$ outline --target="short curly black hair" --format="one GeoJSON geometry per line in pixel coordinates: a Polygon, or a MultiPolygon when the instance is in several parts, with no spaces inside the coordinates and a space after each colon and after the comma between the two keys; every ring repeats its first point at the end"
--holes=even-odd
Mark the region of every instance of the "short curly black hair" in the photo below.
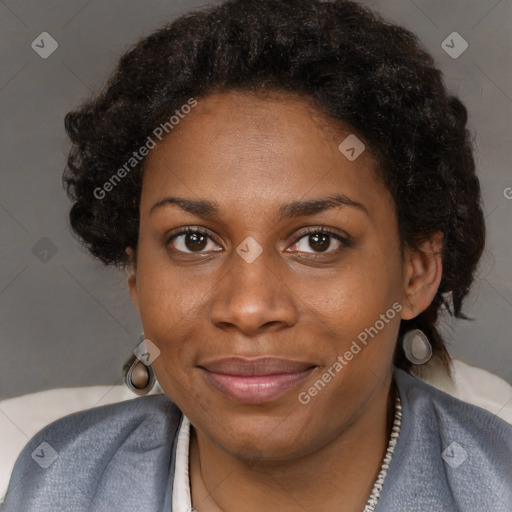
{"type": "MultiPolygon", "coordinates": [[[[413,320],[402,321],[399,338],[413,328],[421,328],[430,339],[434,351],[448,368],[449,355],[436,324],[440,307],[463,319],[462,303],[471,286],[485,242],[485,227],[481,204],[480,186],[475,170],[471,137],[467,124],[467,110],[461,101],[446,90],[441,72],[415,35],[355,2],[342,0],[231,0],[186,14],[141,40],[122,56],[104,90],[65,117],[65,128],[73,144],[62,180],[73,203],[70,213],[71,227],[89,252],[106,264],[125,267],[129,261],[125,247],[137,248],[140,200],[144,159],[134,162],[130,170],[125,165],[161,124],[192,98],[200,98],[218,91],[240,90],[255,93],[263,91],[294,93],[313,103],[333,120],[341,122],[361,137],[378,162],[381,177],[394,198],[402,244],[415,248],[436,231],[444,233],[442,281],[431,305],[413,320]],[[108,194],[98,192],[124,164],[123,179],[110,185],[108,194]]],[[[397,343],[395,365],[409,371],[411,365],[397,343]]]]}

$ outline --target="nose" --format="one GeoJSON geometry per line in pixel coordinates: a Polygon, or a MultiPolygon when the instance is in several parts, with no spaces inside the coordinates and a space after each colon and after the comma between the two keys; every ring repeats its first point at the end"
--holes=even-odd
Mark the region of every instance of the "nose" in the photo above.
{"type": "Polygon", "coordinates": [[[247,336],[254,336],[271,330],[276,331],[293,325],[298,321],[297,300],[290,286],[286,281],[285,272],[280,272],[275,260],[265,250],[256,260],[249,263],[236,253],[225,264],[229,266],[227,272],[216,287],[210,306],[210,321],[216,326],[225,330],[238,330],[247,336]]]}

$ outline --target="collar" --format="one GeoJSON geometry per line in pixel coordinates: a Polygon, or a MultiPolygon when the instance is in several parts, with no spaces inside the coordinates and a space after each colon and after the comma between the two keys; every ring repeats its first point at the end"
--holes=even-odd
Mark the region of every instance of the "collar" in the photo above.
{"type": "Polygon", "coordinates": [[[179,429],[176,451],[176,460],[173,483],[172,502],[172,512],[188,512],[192,511],[191,502],[189,472],[189,452],[190,430],[190,421],[184,414],[179,429]]]}

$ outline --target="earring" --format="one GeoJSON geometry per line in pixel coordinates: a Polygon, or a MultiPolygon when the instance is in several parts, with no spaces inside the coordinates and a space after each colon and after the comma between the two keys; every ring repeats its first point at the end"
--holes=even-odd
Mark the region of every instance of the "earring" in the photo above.
{"type": "Polygon", "coordinates": [[[410,330],[404,335],[402,343],[406,358],[414,365],[421,365],[429,361],[432,356],[432,347],[427,337],[424,332],[418,329],[410,330]]]}
{"type": "MultiPolygon", "coordinates": [[[[126,386],[133,392],[138,395],[147,395],[153,387],[155,383],[155,374],[150,364],[146,364],[144,363],[134,355],[133,355],[124,367],[124,381],[126,386]]],[[[144,339],[144,333],[140,334],[141,343],[144,339]]]]}

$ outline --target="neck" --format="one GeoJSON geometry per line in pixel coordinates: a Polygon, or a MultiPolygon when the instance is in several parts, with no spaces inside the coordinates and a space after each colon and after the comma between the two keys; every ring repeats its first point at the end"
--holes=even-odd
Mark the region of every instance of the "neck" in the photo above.
{"type": "Polygon", "coordinates": [[[371,492],[385,454],[394,419],[394,387],[387,383],[375,395],[355,420],[336,437],[316,451],[298,459],[281,461],[269,460],[250,462],[234,457],[213,443],[199,431],[191,426],[190,459],[190,471],[192,506],[199,512],[227,512],[243,510],[249,512],[283,509],[292,512],[308,510],[323,512],[342,509],[347,512],[361,512],[371,492]]]}

